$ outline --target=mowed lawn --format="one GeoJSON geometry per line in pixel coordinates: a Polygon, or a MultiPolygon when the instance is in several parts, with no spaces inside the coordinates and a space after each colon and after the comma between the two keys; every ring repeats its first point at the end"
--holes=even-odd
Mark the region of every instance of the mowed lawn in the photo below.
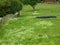
{"type": "Polygon", "coordinates": [[[36,9],[33,13],[33,11],[32,7],[28,5],[27,7],[26,4],[23,8],[21,15],[21,17],[8,20],[6,24],[3,25],[2,29],[0,29],[0,45],[60,45],[60,4],[47,4],[43,3],[45,4],[40,4],[36,5],[36,9]],[[50,15],[57,16],[57,18],[46,18],[48,19],[41,18],[37,19],[39,18],[36,18],[36,16],[45,16],[46,15],[50,15]]]}

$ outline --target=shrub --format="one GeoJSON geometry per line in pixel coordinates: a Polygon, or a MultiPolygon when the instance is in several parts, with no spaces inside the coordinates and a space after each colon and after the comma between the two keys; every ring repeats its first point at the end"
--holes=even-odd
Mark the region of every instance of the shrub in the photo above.
{"type": "Polygon", "coordinates": [[[35,5],[37,4],[37,0],[30,0],[29,4],[32,6],[33,10],[35,10],[35,5]]]}
{"type": "Polygon", "coordinates": [[[37,0],[38,4],[39,3],[43,0],[37,0]]]}
{"type": "Polygon", "coordinates": [[[22,3],[25,5],[30,5],[33,9],[34,11],[35,9],[35,5],[37,4],[37,0],[22,0],[22,3]]]}
{"type": "Polygon", "coordinates": [[[4,16],[8,14],[13,14],[20,11],[21,9],[22,11],[22,2],[21,4],[20,0],[7,0],[9,1],[5,0],[0,0],[0,17],[4,16]]]}
{"type": "Polygon", "coordinates": [[[60,4],[60,0],[58,0],[59,2],[60,4]]]}

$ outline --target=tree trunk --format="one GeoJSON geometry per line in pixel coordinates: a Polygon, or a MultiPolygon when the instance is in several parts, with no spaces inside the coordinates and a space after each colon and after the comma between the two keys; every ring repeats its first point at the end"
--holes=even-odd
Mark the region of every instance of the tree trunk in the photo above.
{"type": "Polygon", "coordinates": [[[47,0],[42,0],[47,3],[49,1],[47,0]]]}

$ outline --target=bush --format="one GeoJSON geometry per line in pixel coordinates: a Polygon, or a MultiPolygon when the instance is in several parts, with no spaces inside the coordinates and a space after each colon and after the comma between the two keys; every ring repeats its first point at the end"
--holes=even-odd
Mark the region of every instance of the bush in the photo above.
{"type": "Polygon", "coordinates": [[[59,4],[60,2],[60,0],[59,0],[59,4]]]}
{"type": "Polygon", "coordinates": [[[0,17],[4,16],[8,14],[13,14],[20,11],[21,9],[22,11],[22,2],[21,4],[20,0],[7,0],[9,1],[5,0],[0,0],[0,17]]]}
{"type": "Polygon", "coordinates": [[[32,6],[33,10],[35,10],[35,5],[37,4],[37,0],[22,0],[22,2],[24,5],[28,5],[32,6]]]}
{"type": "Polygon", "coordinates": [[[38,3],[41,3],[42,0],[37,0],[38,3]]]}

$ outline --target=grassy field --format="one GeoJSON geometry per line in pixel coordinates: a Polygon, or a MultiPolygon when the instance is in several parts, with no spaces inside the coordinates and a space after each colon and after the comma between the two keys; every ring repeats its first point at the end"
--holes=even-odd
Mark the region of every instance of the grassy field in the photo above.
{"type": "Polygon", "coordinates": [[[3,25],[2,29],[0,29],[0,45],[60,45],[60,4],[38,4],[36,7],[36,11],[35,9],[34,13],[31,6],[24,6],[22,12],[21,17],[8,20],[6,24],[3,25]],[[57,18],[51,19],[53,18],[47,19],[40,19],[42,18],[39,19],[34,17],[39,16],[45,16],[46,15],[50,15],[57,16],[57,18]]]}

